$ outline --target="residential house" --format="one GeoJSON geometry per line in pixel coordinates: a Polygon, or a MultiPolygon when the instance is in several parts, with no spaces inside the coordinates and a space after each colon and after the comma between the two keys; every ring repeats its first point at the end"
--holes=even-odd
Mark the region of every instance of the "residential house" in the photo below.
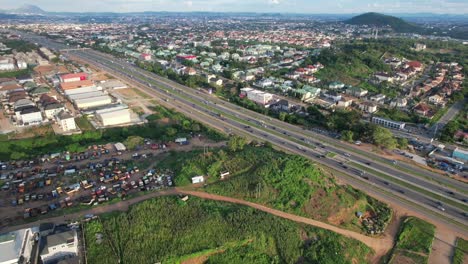
{"type": "Polygon", "coordinates": [[[331,100],[336,103],[337,102],[341,100],[342,96],[341,94],[336,92],[337,91],[330,90],[332,91],[328,90],[330,91],[326,91],[322,93],[323,96],[328,99],[331,100]]]}
{"type": "Polygon", "coordinates": [[[55,116],[58,124],[62,129],[64,131],[72,131],[77,129],[75,121],[73,116],[69,113],[64,110],[62,110],[55,116]]]}
{"type": "Polygon", "coordinates": [[[351,106],[353,102],[353,98],[351,97],[342,96],[341,101],[340,99],[337,103],[337,107],[342,108],[346,108],[351,106]]]}
{"type": "Polygon", "coordinates": [[[394,78],[393,75],[383,72],[379,72],[374,75],[379,81],[380,82],[386,81],[392,83],[394,82],[394,78]]]}
{"type": "Polygon", "coordinates": [[[429,97],[428,98],[429,103],[431,103],[435,105],[444,106],[445,106],[445,102],[444,97],[441,96],[437,94],[434,95],[429,97]]]}
{"type": "Polygon", "coordinates": [[[426,104],[424,103],[420,103],[414,107],[414,111],[419,115],[427,117],[430,115],[431,108],[426,104]]]}
{"type": "Polygon", "coordinates": [[[352,86],[346,89],[346,93],[355,97],[357,97],[359,98],[364,96],[367,95],[368,91],[364,89],[358,87],[354,87],[352,86]]]}
{"type": "Polygon", "coordinates": [[[371,102],[364,101],[366,102],[359,103],[358,106],[360,110],[365,112],[368,113],[374,113],[378,110],[377,105],[371,102]]]}
{"type": "Polygon", "coordinates": [[[370,100],[378,103],[383,103],[386,97],[385,95],[381,94],[376,94],[378,95],[374,95],[370,97],[370,100]]]}
{"type": "Polygon", "coordinates": [[[341,89],[345,87],[345,84],[341,82],[335,81],[337,82],[334,82],[330,83],[328,87],[330,88],[328,89],[341,89]]]}
{"type": "Polygon", "coordinates": [[[403,98],[398,98],[396,99],[392,101],[391,100],[390,106],[392,107],[396,107],[400,108],[408,106],[407,105],[407,99],[403,98]]]}

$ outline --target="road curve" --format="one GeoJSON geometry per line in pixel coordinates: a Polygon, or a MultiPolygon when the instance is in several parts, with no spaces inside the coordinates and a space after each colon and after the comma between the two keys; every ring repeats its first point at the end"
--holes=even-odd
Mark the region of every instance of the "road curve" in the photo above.
{"type": "Polygon", "coordinates": [[[86,210],[71,214],[49,218],[45,218],[37,221],[21,225],[7,227],[1,230],[2,233],[38,225],[42,223],[55,223],[59,224],[69,221],[75,221],[84,217],[84,215],[91,214],[96,215],[116,211],[120,211],[124,212],[128,210],[130,206],[152,198],[164,196],[185,195],[195,196],[200,198],[237,204],[246,206],[292,221],[309,225],[328,230],[357,240],[365,244],[374,250],[377,256],[382,256],[388,252],[393,246],[394,242],[392,238],[387,235],[383,237],[371,237],[352,231],[344,229],[322,222],[308,218],[299,216],[274,209],[255,203],[239,199],[196,191],[191,191],[178,188],[173,188],[165,190],[142,195],[126,201],[122,201],[112,204],[103,205],[86,210]]]}

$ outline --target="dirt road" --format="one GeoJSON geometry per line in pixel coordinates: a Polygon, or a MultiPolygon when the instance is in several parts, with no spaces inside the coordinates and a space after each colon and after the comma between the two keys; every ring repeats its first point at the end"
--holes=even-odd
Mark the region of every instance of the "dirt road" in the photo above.
{"type": "Polygon", "coordinates": [[[376,262],[379,258],[387,253],[393,247],[393,239],[389,236],[387,236],[380,238],[369,237],[355,232],[343,229],[318,221],[273,209],[262,205],[238,199],[196,191],[190,191],[177,188],[156,192],[134,198],[130,200],[108,205],[104,205],[80,212],[63,216],[45,219],[23,225],[5,228],[2,232],[7,232],[13,230],[34,226],[47,222],[60,223],[67,221],[74,221],[81,218],[87,214],[100,214],[115,211],[127,211],[131,205],[156,197],[181,194],[195,196],[204,199],[233,203],[251,207],[264,212],[289,220],[329,230],[348,237],[361,241],[375,251],[375,258],[372,262],[376,262]]]}

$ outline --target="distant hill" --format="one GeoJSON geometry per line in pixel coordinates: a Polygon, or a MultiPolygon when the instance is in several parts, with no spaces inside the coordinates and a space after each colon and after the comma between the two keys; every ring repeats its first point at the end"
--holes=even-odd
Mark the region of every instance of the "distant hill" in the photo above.
{"type": "Polygon", "coordinates": [[[354,17],[350,19],[345,21],[345,23],[355,25],[383,26],[389,26],[395,31],[401,33],[419,33],[425,30],[422,27],[409,23],[402,19],[392,16],[382,14],[378,13],[371,12],[369,13],[365,13],[354,17]]]}
{"type": "Polygon", "coordinates": [[[40,15],[44,15],[48,13],[39,7],[34,5],[24,5],[16,9],[7,10],[3,10],[3,13],[14,14],[27,14],[40,15]]]}

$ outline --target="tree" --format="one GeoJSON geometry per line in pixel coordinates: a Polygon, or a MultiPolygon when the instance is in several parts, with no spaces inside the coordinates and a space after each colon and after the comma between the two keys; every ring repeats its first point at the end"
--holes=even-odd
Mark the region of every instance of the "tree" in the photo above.
{"type": "Polygon", "coordinates": [[[389,149],[395,149],[397,144],[396,140],[390,130],[387,129],[379,126],[375,126],[373,131],[372,134],[372,139],[374,144],[381,147],[389,149]]]}
{"type": "Polygon", "coordinates": [[[398,138],[397,141],[399,150],[400,149],[407,149],[408,147],[408,139],[404,138],[398,138]]]}
{"type": "Polygon", "coordinates": [[[176,131],[178,130],[172,127],[169,127],[166,131],[167,136],[172,137],[176,135],[178,131],[176,131]]]}
{"type": "Polygon", "coordinates": [[[287,116],[287,113],[285,112],[280,112],[279,114],[279,118],[281,121],[285,121],[287,116]]]}
{"type": "Polygon", "coordinates": [[[341,133],[341,139],[348,142],[352,142],[353,140],[354,135],[353,131],[347,130],[346,130],[341,133]]]}
{"type": "Polygon", "coordinates": [[[244,146],[245,146],[246,142],[245,138],[237,136],[234,136],[230,138],[228,142],[228,147],[230,151],[234,152],[243,150],[244,146]]]}
{"type": "Polygon", "coordinates": [[[138,146],[143,144],[144,143],[144,139],[142,137],[138,136],[131,136],[127,138],[123,143],[127,148],[127,149],[132,150],[136,149],[138,146]]]}
{"type": "Polygon", "coordinates": [[[200,125],[197,123],[193,123],[192,126],[191,130],[194,132],[199,132],[201,129],[200,125]]]}

